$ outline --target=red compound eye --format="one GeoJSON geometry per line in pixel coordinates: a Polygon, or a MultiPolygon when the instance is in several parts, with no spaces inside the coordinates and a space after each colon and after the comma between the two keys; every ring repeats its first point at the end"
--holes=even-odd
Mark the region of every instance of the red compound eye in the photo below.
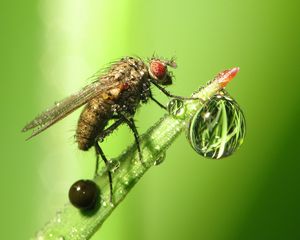
{"type": "Polygon", "coordinates": [[[151,72],[155,77],[159,79],[163,79],[165,77],[167,69],[166,65],[161,62],[162,61],[155,60],[150,63],[150,68],[151,72]]]}

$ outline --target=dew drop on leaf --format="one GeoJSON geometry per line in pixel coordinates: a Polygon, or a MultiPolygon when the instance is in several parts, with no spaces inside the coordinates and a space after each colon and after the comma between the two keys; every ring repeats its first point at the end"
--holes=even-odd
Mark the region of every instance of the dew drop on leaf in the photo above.
{"type": "Polygon", "coordinates": [[[224,89],[206,102],[196,113],[191,120],[186,134],[189,141],[194,150],[199,154],[207,158],[218,159],[231,155],[240,147],[244,139],[246,130],[245,119],[242,111],[237,102],[232,99],[224,89]]]}
{"type": "Polygon", "coordinates": [[[161,164],[165,161],[166,157],[166,152],[164,152],[154,161],[153,165],[155,165],[156,166],[161,164]]]}
{"type": "Polygon", "coordinates": [[[168,103],[167,107],[169,114],[176,118],[183,118],[186,110],[184,106],[184,102],[182,100],[178,99],[173,99],[168,103]]]}
{"type": "Polygon", "coordinates": [[[108,162],[108,167],[109,171],[114,172],[119,169],[120,165],[120,162],[117,160],[111,160],[109,161],[108,162]]]}

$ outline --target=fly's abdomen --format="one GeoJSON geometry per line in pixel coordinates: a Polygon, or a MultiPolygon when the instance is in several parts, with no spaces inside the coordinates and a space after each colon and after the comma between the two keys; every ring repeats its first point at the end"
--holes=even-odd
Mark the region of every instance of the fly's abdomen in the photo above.
{"type": "Polygon", "coordinates": [[[76,140],[78,144],[78,148],[85,151],[93,146],[97,137],[101,131],[105,128],[110,117],[111,111],[111,105],[103,101],[102,98],[95,98],[90,101],[83,110],[78,121],[78,124],[76,132],[76,140]]]}

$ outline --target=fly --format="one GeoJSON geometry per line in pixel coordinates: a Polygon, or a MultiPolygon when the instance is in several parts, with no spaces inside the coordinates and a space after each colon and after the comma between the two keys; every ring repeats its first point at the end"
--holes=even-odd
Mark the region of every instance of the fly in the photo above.
{"type": "MultiPolygon", "coordinates": [[[[58,102],[53,106],[39,115],[26,125],[21,131],[25,132],[29,130],[33,130],[28,139],[37,135],[68,115],[81,106],[85,106],[79,118],[75,138],[80,150],[87,151],[94,146],[96,153],[96,162],[95,175],[97,175],[100,155],[106,166],[109,164],[107,159],[99,144],[106,137],[122,124],[127,124],[133,132],[140,160],[143,162],[139,139],[139,135],[133,118],[140,103],[146,103],[150,98],[162,108],[167,108],[153,97],[150,87],[152,84],[169,97],[184,99],[183,97],[172,95],[162,86],[172,85],[172,74],[167,67],[176,68],[177,66],[174,59],[168,60],[153,57],[149,60],[145,62],[139,58],[125,57],[112,64],[105,73],[99,76],[97,80],[86,86],[78,92],[58,102]],[[110,119],[114,121],[110,126],[109,124],[110,119]]],[[[110,200],[112,203],[112,179],[111,172],[107,171],[110,185],[110,200]]]]}

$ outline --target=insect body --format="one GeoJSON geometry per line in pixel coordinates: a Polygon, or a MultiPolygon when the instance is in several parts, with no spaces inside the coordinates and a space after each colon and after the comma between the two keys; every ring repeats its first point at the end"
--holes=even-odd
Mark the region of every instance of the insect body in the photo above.
{"type": "Polygon", "coordinates": [[[131,58],[126,58],[114,64],[108,72],[100,78],[101,84],[104,86],[113,86],[98,94],[99,95],[88,102],[80,116],[76,133],[76,137],[79,149],[86,150],[93,146],[95,141],[103,131],[109,120],[113,118],[117,119],[128,118],[134,115],[140,101],[146,102],[150,95],[149,82],[148,80],[149,76],[147,66],[142,61],[131,58]]]}
{"type": "MultiPolygon", "coordinates": [[[[85,105],[78,122],[78,126],[76,132],[76,139],[79,149],[85,151],[94,146],[97,154],[96,173],[98,169],[98,156],[100,155],[107,165],[107,160],[103,152],[98,143],[100,142],[120,125],[126,123],[132,130],[134,134],[141,161],[142,156],[139,144],[138,135],[133,119],[133,117],[140,102],[146,103],[149,98],[155,101],[161,108],[166,108],[152,96],[150,87],[151,83],[157,87],[165,94],[170,97],[183,98],[172,95],[160,85],[168,85],[172,84],[172,73],[168,71],[168,66],[174,68],[177,66],[174,60],[164,60],[156,58],[151,58],[147,63],[138,58],[126,57],[112,64],[105,74],[98,77],[98,80],[88,85],[78,92],[57,103],[51,108],[39,115],[24,127],[22,131],[24,132],[32,129],[33,131],[29,138],[37,135],[81,106],[85,105]],[[114,123],[108,126],[109,120],[114,120],[114,123]]],[[[108,172],[110,183],[112,198],[112,181],[110,172],[108,172]]]]}

